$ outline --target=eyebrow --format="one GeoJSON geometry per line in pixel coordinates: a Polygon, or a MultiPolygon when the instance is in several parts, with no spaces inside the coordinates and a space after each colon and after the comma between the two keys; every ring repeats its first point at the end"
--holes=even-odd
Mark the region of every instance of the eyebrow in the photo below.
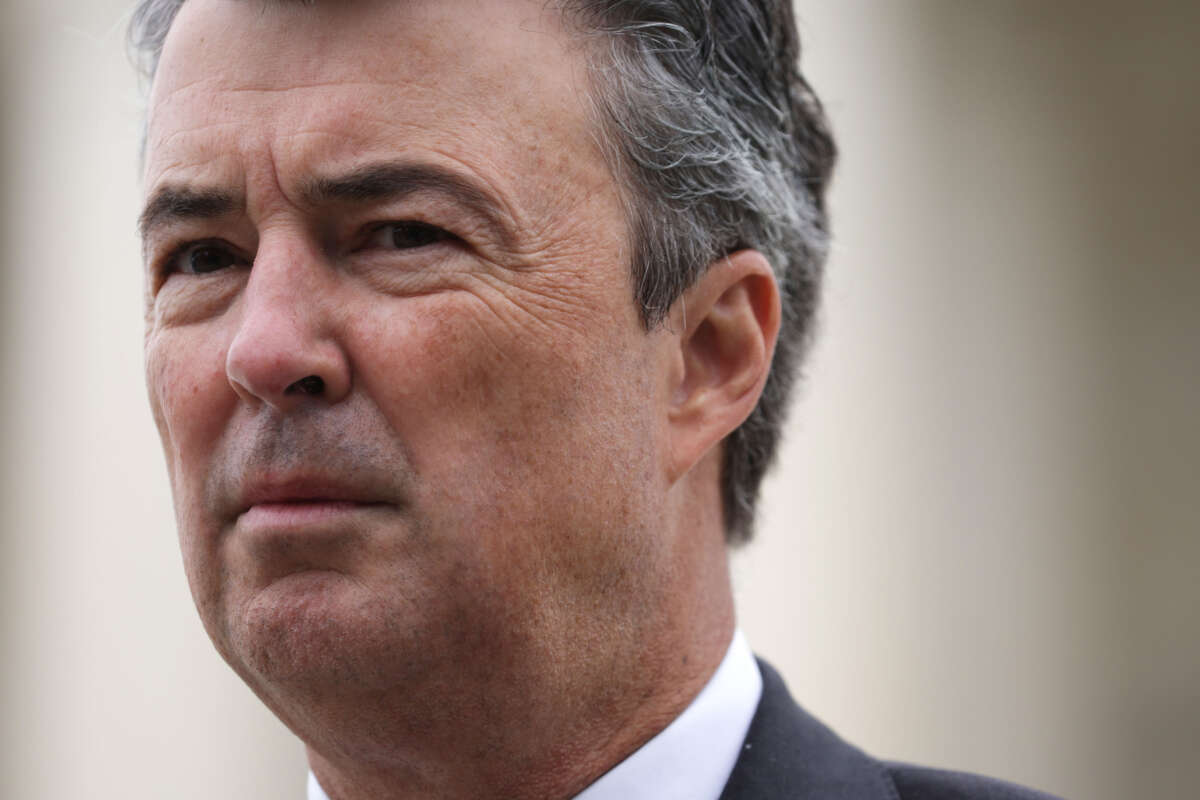
{"type": "Polygon", "coordinates": [[[402,162],[380,162],[359,167],[344,175],[311,179],[304,188],[305,201],[315,206],[332,203],[364,204],[385,201],[397,201],[413,194],[425,192],[441,195],[481,217],[501,240],[507,243],[512,239],[511,229],[503,221],[508,218],[501,205],[490,192],[473,180],[452,170],[434,164],[402,162]]]}
{"type": "MultiPolygon", "coordinates": [[[[312,178],[302,188],[304,201],[314,207],[334,203],[364,204],[398,200],[419,192],[439,194],[480,216],[503,242],[512,243],[511,229],[503,222],[508,216],[494,196],[476,182],[452,170],[432,164],[389,161],[364,165],[342,175],[312,178]]],[[[147,203],[139,218],[138,226],[143,240],[156,229],[189,220],[216,218],[244,209],[244,200],[235,193],[217,189],[167,185],[157,190],[147,203]]]]}
{"type": "Polygon", "coordinates": [[[220,217],[240,209],[242,202],[232,193],[216,189],[195,189],[188,187],[167,185],[157,190],[147,203],[139,217],[138,228],[143,240],[156,229],[177,222],[199,219],[210,219],[220,217]]]}

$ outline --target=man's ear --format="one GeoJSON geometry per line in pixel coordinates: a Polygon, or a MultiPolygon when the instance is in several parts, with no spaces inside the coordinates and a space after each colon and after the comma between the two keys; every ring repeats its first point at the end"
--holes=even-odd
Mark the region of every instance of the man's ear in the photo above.
{"type": "Polygon", "coordinates": [[[769,371],[780,324],[780,295],[773,271],[763,255],[753,250],[740,250],[713,263],[692,287],[676,302],[671,311],[672,330],[679,331],[672,378],[670,410],[671,452],[670,479],[674,483],[751,414],[763,389],[769,371]]]}

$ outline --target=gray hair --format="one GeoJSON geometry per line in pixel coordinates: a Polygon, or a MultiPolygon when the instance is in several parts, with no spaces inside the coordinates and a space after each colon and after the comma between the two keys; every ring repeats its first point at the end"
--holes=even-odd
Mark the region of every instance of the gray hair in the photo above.
{"type": "MultiPolygon", "coordinates": [[[[636,299],[647,330],[662,323],[671,307],[711,263],[741,248],[758,249],[773,267],[782,295],[782,324],[769,376],[754,412],[723,441],[722,494],[726,538],[732,545],[750,540],[760,484],[777,451],[797,368],[810,340],[829,238],[824,196],[837,153],[820,102],[798,69],[799,43],[790,0],[556,0],[569,21],[589,40],[591,91],[609,160],[620,180],[628,208],[636,299]]],[[[168,30],[184,0],[141,0],[130,24],[130,43],[144,75],[153,78],[168,30]]]]}

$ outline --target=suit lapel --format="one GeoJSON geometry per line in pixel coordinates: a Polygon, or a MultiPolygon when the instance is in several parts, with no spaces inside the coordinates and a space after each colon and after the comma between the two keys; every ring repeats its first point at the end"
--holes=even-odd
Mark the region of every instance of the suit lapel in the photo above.
{"type": "Polygon", "coordinates": [[[763,679],[763,693],[738,760],[719,800],[897,800],[898,795],[894,785],[881,764],[840,739],[825,726],[802,710],[791,697],[781,677],[761,659],[757,662],[763,679]]]}

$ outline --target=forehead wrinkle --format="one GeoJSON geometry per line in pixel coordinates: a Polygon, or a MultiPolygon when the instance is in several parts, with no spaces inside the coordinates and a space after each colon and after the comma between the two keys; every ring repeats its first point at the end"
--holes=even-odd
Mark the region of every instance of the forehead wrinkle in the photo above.
{"type": "Polygon", "coordinates": [[[399,81],[379,79],[367,80],[332,79],[323,81],[301,84],[290,83],[276,86],[264,85],[225,85],[216,77],[204,76],[176,86],[172,86],[162,97],[155,97],[150,105],[155,109],[162,109],[181,103],[190,107],[192,94],[209,91],[215,96],[222,94],[241,95],[286,95],[291,93],[332,88],[336,89],[349,88],[376,88],[389,85],[399,85],[399,81]],[[216,84],[208,89],[206,84],[216,84]]]}
{"type": "MultiPolygon", "coordinates": [[[[148,140],[148,155],[159,156],[164,149],[172,145],[181,138],[197,136],[209,132],[215,129],[234,127],[239,123],[231,121],[215,121],[196,126],[173,131],[166,135],[156,139],[151,136],[148,140]]],[[[152,135],[156,130],[152,127],[149,130],[152,135]]],[[[153,165],[154,159],[149,159],[149,165],[153,165]]],[[[166,167],[160,167],[159,172],[163,171],[166,167]]],[[[179,159],[181,156],[174,154],[179,159]]]]}

